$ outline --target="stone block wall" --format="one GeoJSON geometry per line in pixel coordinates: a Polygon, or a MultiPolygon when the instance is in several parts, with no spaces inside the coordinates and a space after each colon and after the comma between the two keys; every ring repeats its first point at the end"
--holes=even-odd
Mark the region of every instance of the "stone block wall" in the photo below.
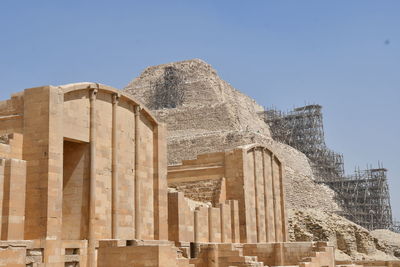
{"type": "Polygon", "coordinates": [[[218,204],[218,207],[197,207],[193,210],[182,192],[168,192],[168,214],[169,240],[174,241],[177,243],[187,242],[204,243],[229,243],[235,241],[234,236],[237,239],[239,231],[239,226],[238,222],[239,212],[237,201],[227,201],[227,203],[218,204]]]}
{"type": "Polygon", "coordinates": [[[200,245],[199,257],[190,261],[198,267],[233,266],[282,266],[322,267],[334,267],[333,247],[327,246],[327,244],[299,243],[294,243],[278,242],[280,243],[239,244],[206,244],[200,245]]]}
{"type": "Polygon", "coordinates": [[[126,94],[108,86],[92,83],[81,83],[62,86],[45,86],[27,89],[15,95],[9,100],[0,102],[0,136],[7,136],[0,141],[0,158],[7,158],[0,161],[0,191],[1,239],[9,239],[50,240],[54,242],[43,247],[43,263],[64,263],[64,254],[59,252],[63,242],[74,240],[89,240],[89,262],[94,262],[95,256],[96,240],[114,238],[157,240],[168,240],[167,211],[166,146],[164,126],[157,121],[146,108],[126,94]]]}
{"type": "Polygon", "coordinates": [[[193,200],[205,203],[210,203],[214,204],[219,203],[219,199],[221,190],[222,180],[224,179],[206,179],[207,180],[171,183],[170,182],[168,186],[175,189],[180,192],[184,193],[185,197],[189,198],[193,200]]]}
{"type": "Polygon", "coordinates": [[[26,174],[26,162],[18,159],[8,159],[0,158],[0,222],[1,220],[0,229],[0,240],[20,240],[24,239],[25,206],[25,196],[26,174]]]}
{"type": "Polygon", "coordinates": [[[23,119],[22,121],[24,102],[23,97],[23,93],[17,93],[12,95],[11,99],[3,101],[0,101],[0,135],[15,133],[23,133],[23,119]]]}
{"type": "MultiPolygon", "coordinates": [[[[227,200],[237,200],[239,205],[239,233],[234,236],[244,243],[283,242],[287,240],[287,220],[285,204],[284,182],[284,167],[278,158],[267,148],[256,145],[249,145],[226,151],[199,155],[196,159],[183,161],[181,165],[173,165],[168,168],[168,184],[182,190],[186,196],[195,198],[200,190],[212,180],[221,181],[218,200],[212,202],[217,208],[219,203],[223,203],[227,200]]],[[[222,232],[216,232],[215,236],[220,236],[222,232]]],[[[220,223],[217,219],[214,223],[220,223]]],[[[208,188],[209,191],[216,190],[208,188]]]]}
{"type": "Polygon", "coordinates": [[[17,267],[26,267],[26,245],[24,242],[20,243],[12,242],[0,241],[0,266],[4,267],[8,266],[17,267]]]}
{"type": "MultiPolygon", "coordinates": [[[[258,260],[269,266],[290,266],[308,263],[313,263],[313,266],[325,266],[334,267],[334,248],[323,242],[311,243],[313,242],[297,242],[295,243],[283,242],[277,243],[251,244],[243,244],[243,255],[248,256],[257,256],[258,260]]],[[[309,264],[305,265],[309,267],[309,264]]]]}
{"type": "Polygon", "coordinates": [[[87,241],[69,241],[47,240],[13,240],[11,241],[0,241],[0,266],[15,267],[28,267],[51,266],[76,266],[87,267],[87,241]]]}
{"type": "Polygon", "coordinates": [[[100,247],[98,253],[98,267],[110,267],[108,266],[119,267],[131,266],[140,267],[162,267],[166,266],[171,267],[178,267],[177,256],[176,252],[171,245],[145,245],[141,246],[136,246],[114,247],[100,247]]]}
{"type": "MultiPolygon", "coordinates": [[[[10,133],[12,134],[7,134],[3,135],[4,139],[4,142],[0,142],[0,157],[9,158],[22,159],[22,154],[23,138],[22,134],[16,133],[10,133]]],[[[0,120],[0,124],[1,126],[1,122],[0,120]]]]}
{"type": "Polygon", "coordinates": [[[56,239],[131,238],[155,239],[167,237],[167,227],[158,222],[167,218],[166,154],[165,134],[163,128],[146,109],[133,99],[110,87],[91,83],[82,83],[56,87],[48,86],[27,89],[6,101],[0,102],[0,134],[9,136],[5,142],[0,143],[0,157],[17,158],[26,160],[27,184],[26,190],[25,239],[56,239]]]}

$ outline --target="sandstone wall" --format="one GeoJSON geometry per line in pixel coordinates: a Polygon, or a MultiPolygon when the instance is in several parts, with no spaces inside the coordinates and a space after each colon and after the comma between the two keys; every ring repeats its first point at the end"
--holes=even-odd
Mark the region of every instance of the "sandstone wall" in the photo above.
{"type": "Polygon", "coordinates": [[[185,198],[183,192],[168,192],[168,216],[169,240],[179,243],[193,242],[202,243],[214,242],[221,243],[239,242],[238,236],[239,228],[238,220],[239,212],[237,201],[228,201],[225,203],[218,204],[217,207],[205,206],[192,207],[189,199],[185,198]]]}
{"type": "MultiPolygon", "coordinates": [[[[211,180],[221,181],[219,201],[214,200],[213,205],[217,207],[227,200],[238,200],[239,206],[240,242],[245,243],[282,242],[287,240],[287,228],[285,206],[285,197],[283,179],[284,175],[283,164],[270,150],[262,146],[251,144],[253,145],[242,146],[223,152],[202,154],[193,160],[184,160],[181,165],[169,166],[168,171],[168,185],[174,184],[184,189],[185,197],[197,197],[197,188],[188,185],[198,184],[200,188],[211,180]]],[[[206,189],[205,191],[211,194],[214,190],[206,189]]]]}
{"type": "Polygon", "coordinates": [[[24,240],[25,207],[25,196],[26,174],[26,163],[24,160],[7,158],[9,159],[0,158],[0,233],[0,240],[24,240]]]}
{"type": "Polygon", "coordinates": [[[221,185],[222,179],[206,179],[208,180],[195,181],[181,182],[169,183],[168,186],[175,189],[180,192],[184,193],[185,197],[189,198],[193,200],[205,203],[214,203],[218,202],[219,194],[221,189],[221,185]]]}
{"type": "Polygon", "coordinates": [[[48,86],[26,89],[21,93],[16,94],[9,100],[0,102],[0,157],[8,159],[0,164],[5,167],[0,193],[0,200],[5,199],[3,203],[3,224],[1,230],[3,237],[10,238],[12,231],[19,231],[27,239],[73,240],[101,238],[122,238],[167,239],[167,226],[159,222],[167,220],[166,148],[164,127],[138,102],[126,94],[108,86],[92,83],[79,83],[60,86],[48,86]],[[26,193],[17,198],[12,194],[25,188],[25,160],[26,162],[26,193]],[[11,160],[11,168],[7,167],[10,158],[22,159],[20,164],[18,160],[11,160]],[[10,172],[15,178],[9,180],[10,172]],[[17,206],[24,208],[21,213],[17,206]],[[7,221],[14,222],[8,227],[7,221]],[[22,224],[24,231],[20,230],[22,224]]]}

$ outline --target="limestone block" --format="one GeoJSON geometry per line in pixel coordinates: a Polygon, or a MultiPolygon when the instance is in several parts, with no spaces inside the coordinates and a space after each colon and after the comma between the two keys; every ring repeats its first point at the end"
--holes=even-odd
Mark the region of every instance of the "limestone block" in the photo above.
{"type": "Polygon", "coordinates": [[[217,208],[210,207],[208,213],[209,217],[209,242],[216,243],[221,243],[221,209],[217,208]]]}
{"type": "Polygon", "coordinates": [[[0,163],[2,174],[0,177],[2,186],[0,186],[2,198],[2,208],[1,239],[3,240],[19,240],[24,239],[25,206],[25,196],[26,174],[26,162],[22,160],[10,159],[0,159],[0,163]]]}
{"type": "Polygon", "coordinates": [[[110,267],[108,266],[121,267],[131,266],[138,267],[177,267],[177,258],[176,253],[170,245],[160,245],[156,246],[138,246],[116,247],[103,247],[99,248],[98,253],[98,267],[110,267]]]}

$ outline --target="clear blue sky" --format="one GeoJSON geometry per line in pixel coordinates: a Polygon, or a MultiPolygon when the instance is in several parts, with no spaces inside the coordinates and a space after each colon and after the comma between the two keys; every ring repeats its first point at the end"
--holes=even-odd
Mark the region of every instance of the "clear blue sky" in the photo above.
{"type": "Polygon", "coordinates": [[[273,105],[284,110],[307,103],[318,103],[324,106],[326,136],[328,145],[333,149],[344,154],[347,172],[352,171],[356,165],[363,167],[368,163],[376,165],[379,159],[388,168],[394,214],[400,219],[400,140],[400,14],[400,1],[353,0],[319,1],[151,1],[40,1],[16,1],[0,0],[0,99],[7,99],[11,93],[30,87],[48,84],[54,85],[82,81],[95,81],[121,88],[142,71],[146,66],[193,58],[201,58],[215,67],[223,79],[267,107],[273,105]]]}

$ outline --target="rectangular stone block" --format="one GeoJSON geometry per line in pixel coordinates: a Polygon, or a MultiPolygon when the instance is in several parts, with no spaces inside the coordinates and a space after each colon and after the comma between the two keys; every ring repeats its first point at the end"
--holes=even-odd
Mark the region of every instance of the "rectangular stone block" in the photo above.
{"type": "Polygon", "coordinates": [[[0,173],[0,179],[2,179],[0,189],[2,194],[1,217],[1,240],[20,240],[24,239],[25,206],[25,196],[26,174],[26,162],[22,160],[10,159],[0,159],[0,171],[2,171],[2,176],[0,173]]]}

